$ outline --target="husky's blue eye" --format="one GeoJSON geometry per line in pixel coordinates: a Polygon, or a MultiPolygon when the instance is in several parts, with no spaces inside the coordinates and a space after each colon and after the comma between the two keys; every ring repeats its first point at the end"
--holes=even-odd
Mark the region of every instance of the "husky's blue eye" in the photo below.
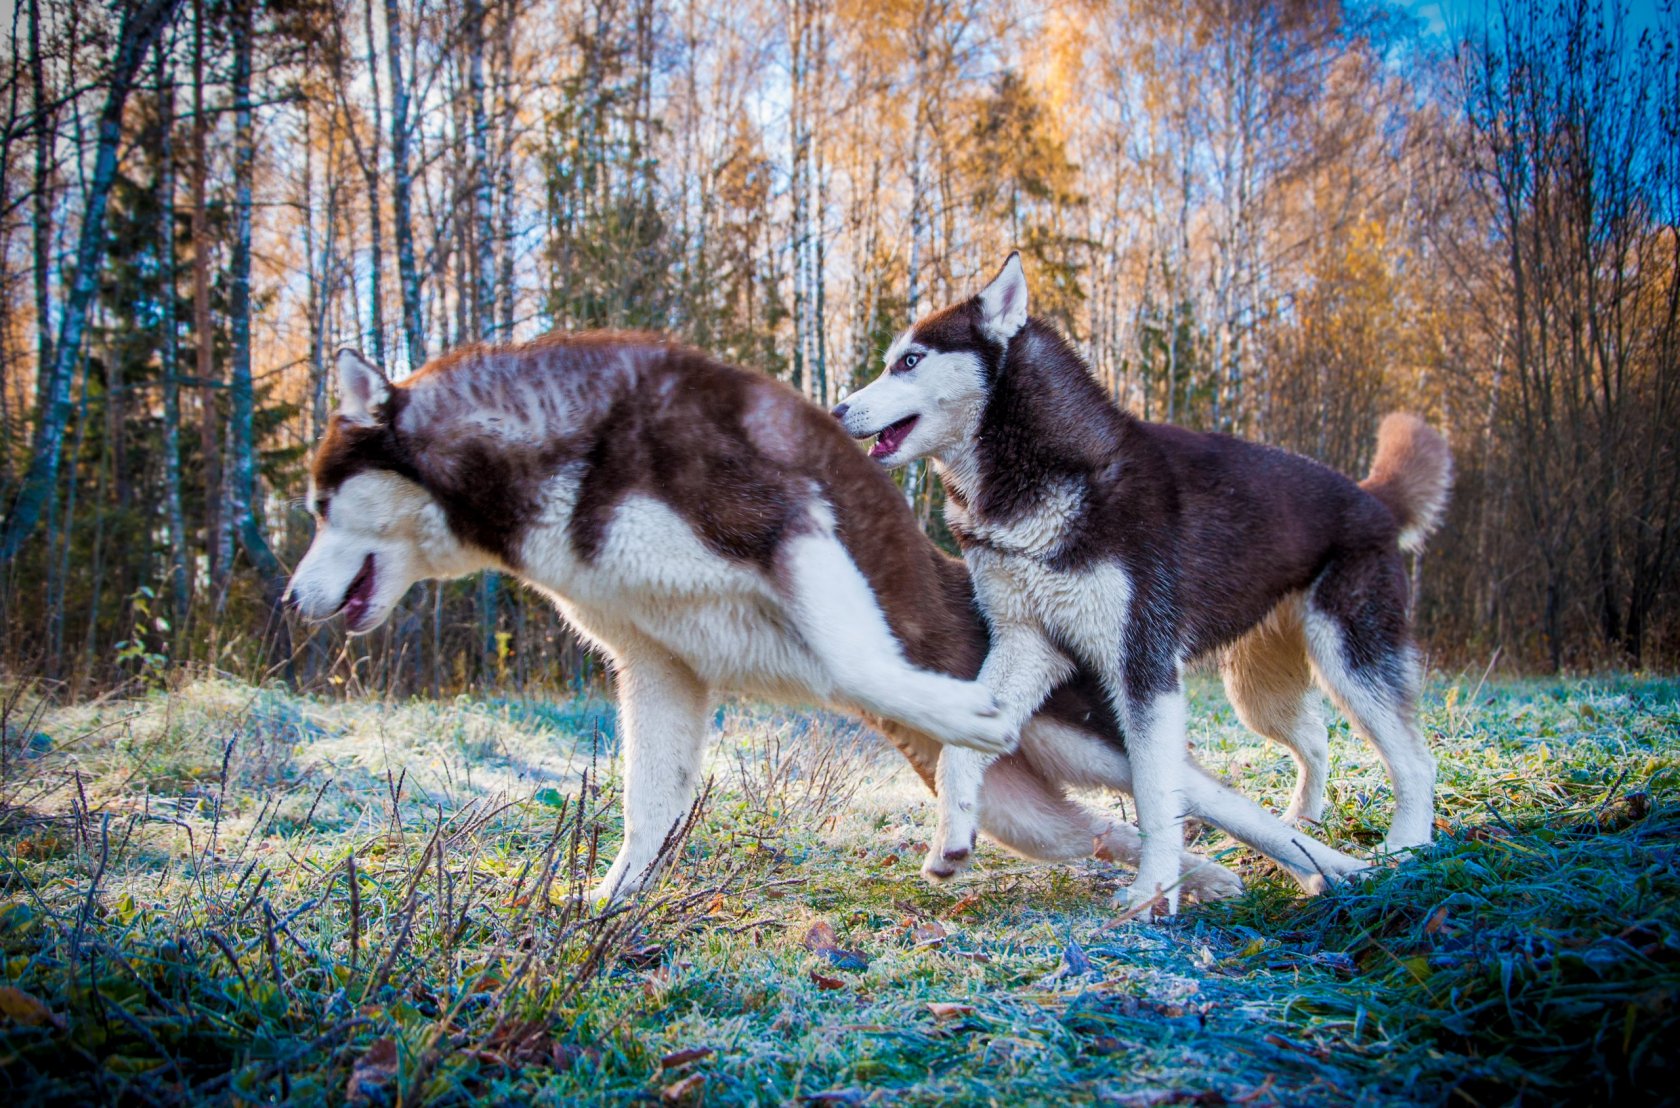
{"type": "Polygon", "coordinates": [[[903,365],[906,370],[914,368],[918,364],[922,357],[920,353],[906,353],[901,360],[903,365]]]}

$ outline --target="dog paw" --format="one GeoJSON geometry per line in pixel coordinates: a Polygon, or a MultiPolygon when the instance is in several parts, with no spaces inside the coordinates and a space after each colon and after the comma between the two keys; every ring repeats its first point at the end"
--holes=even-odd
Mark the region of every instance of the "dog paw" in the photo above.
{"type": "Polygon", "coordinates": [[[1192,856],[1184,860],[1180,888],[1201,903],[1238,896],[1244,891],[1245,886],[1237,874],[1211,860],[1192,856]]]}
{"type": "Polygon", "coordinates": [[[1179,887],[1166,888],[1160,883],[1153,882],[1146,886],[1140,878],[1131,885],[1116,892],[1110,902],[1125,918],[1152,921],[1177,915],[1179,887]]]}
{"type": "Polygon", "coordinates": [[[1415,857],[1419,851],[1426,850],[1430,845],[1430,839],[1426,837],[1420,841],[1415,838],[1391,835],[1381,845],[1379,856],[1385,861],[1406,861],[1415,857]]]}
{"type": "Polygon", "coordinates": [[[1321,895],[1334,884],[1363,879],[1376,872],[1379,867],[1371,863],[1320,845],[1317,850],[1309,852],[1312,869],[1299,868],[1299,862],[1290,867],[1303,891],[1311,895],[1321,895]]]}
{"type": "Polygon", "coordinates": [[[608,875],[598,884],[586,893],[583,906],[591,913],[602,913],[621,906],[634,899],[644,882],[621,877],[610,871],[608,875]]]}
{"type": "Polygon", "coordinates": [[[911,710],[914,716],[903,721],[919,728],[944,743],[993,755],[1009,753],[1015,749],[1018,737],[988,689],[981,683],[938,677],[911,710]]]}
{"type": "Polygon", "coordinates": [[[1322,823],[1322,808],[1316,809],[1305,809],[1292,803],[1283,814],[1282,819],[1287,825],[1298,830],[1310,830],[1322,823]]]}
{"type": "Polygon", "coordinates": [[[960,845],[961,840],[957,838],[948,839],[938,838],[929,848],[921,868],[922,877],[932,885],[941,885],[953,880],[967,870],[972,863],[976,844],[976,834],[970,833],[966,846],[960,845]]]}

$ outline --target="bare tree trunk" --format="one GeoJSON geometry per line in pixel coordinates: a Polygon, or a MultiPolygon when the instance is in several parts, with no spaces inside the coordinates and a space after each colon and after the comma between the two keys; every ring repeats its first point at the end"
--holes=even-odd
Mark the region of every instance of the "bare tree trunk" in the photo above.
{"type": "Polygon", "coordinates": [[[806,95],[809,14],[807,0],[787,0],[787,34],[789,53],[789,94],[790,238],[794,336],[791,383],[809,397],[813,396],[808,374],[809,332],[806,265],[808,246],[807,169],[805,115],[808,110],[806,95]]]}
{"type": "Polygon", "coordinates": [[[379,158],[381,147],[381,103],[373,20],[374,0],[367,0],[364,7],[367,54],[367,71],[371,87],[370,101],[373,118],[370,154],[363,162],[368,198],[371,248],[370,255],[370,328],[376,365],[386,366],[385,331],[383,317],[383,237],[379,158]]]}
{"type": "MultiPolygon", "coordinates": [[[[815,398],[820,407],[829,408],[833,398],[828,376],[826,302],[826,248],[824,230],[826,211],[825,167],[823,159],[822,133],[819,128],[808,121],[807,126],[815,209],[814,232],[808,219],[807,233],[813,240],[811,245],[813,316],[811,323],[814,347],[815,398]]],[[[827,45],[827,6],[817,5],[814,52],[815,102],[819,107],[828,104],[828,91],[825,86],[827,45]]]]}
{"type": "Polygon", "coordinates": [[[177,307],[175,231],[175,171],[173,142],[175,91],[166,42],[160,42],[157,57],[157,72],[161,135],[158,191],[160,199],[160,266],[163,276],[160,317],[163,405],[165,500],[170,542],[169,562],[171,583],[172,635],[177,645],[183,641],[191,597],[185,520],[183,506],[180,449],[179,358],[177,307]]]}
{"type": "Polygon", "coordinates": [[[53,354],[51,319],[51,270],[53,145],[55,141],[56,112],[50,110],[46,97],[40,39],[40,0],[30,0],[30,24],[29,57],[33,109],[35,116],[33,223],[33,265],[37,339],[36,403],[40,410],[45,411],[53,354]]]}
{"type": "Polygon", "coordinates": [[[251,95],[254,0],[238,0],[234,10],[233,46],[234,50],[233,93],[235,114],[234,171],[234,240],[231,266],[230,328],[231,332],[231,408],[230,461],[233,469],[229,507],[241,546],[269,591],[274,591],[283,570],[268,543],[259,522],[255,504],[257,480],[254,434],[254,394],[251,366],[251,252],[254,163],[254,115],[251,95]]]}
{"type": "Polygon", "coordinates": [[[208,217],[207,188],[208,172],[207,115],[204,93],[204,61],[206,46],[204,0],[194,0],[194,48],[192,54],[193,107],[192,217],[193,261],[193,328],[195,344],[195,374],[200,391],[200,445],[203,463],[204,541],[208,557],[210,589],[218,608],[225,589],[232,556],[231,530],[225,508],[226,493],[221,462],[219,383],[214,350],[215,338],[210,299],[211,240],[208,217]]]}
{"type": "Polygon", "coordinates": [[[475,210],[474,236],[476,251],[474,262],[475,292],[474,316],[475,330],[481,340],[490,341],[495,337],[495,299],[494,188],[489,156],[489,132],[484,64],[486,14],[484,0],[464,0],[468,55],[468,83],[475,210]]]}
{"type": "Polygon", "coordinates": [[[401,18],[397,0],[385,0],[387,62],[391,86],[391,135],[393,230],[397,250],[403,309],[405,339],[410,367],[417,368],[427,360],[426,331],[413,235],[412,200],[413,179],[410,164],[410,131],[409,90],[404,78],[402,64],[401,18]]]}

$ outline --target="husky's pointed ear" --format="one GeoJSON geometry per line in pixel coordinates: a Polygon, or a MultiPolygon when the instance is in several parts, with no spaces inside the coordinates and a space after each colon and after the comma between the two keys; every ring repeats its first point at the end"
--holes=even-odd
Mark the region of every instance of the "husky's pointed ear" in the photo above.
{"type": "Polygon", "coordinates": [[[1012,252],[997,275],[979,295],[983,329],[997,341],[1006,345],[1028,321],[1028,294],[1023,270],[1018,252],[1012,252]]]}
{"type": "Polygon", "coordinates": [[[349,348],[343,348],[336,355],[336,367],[339,380],[339,416],[351,422],[369,424],[377,423],[390,396],[390,385],[380,370],[358,352],[349,348]]]}

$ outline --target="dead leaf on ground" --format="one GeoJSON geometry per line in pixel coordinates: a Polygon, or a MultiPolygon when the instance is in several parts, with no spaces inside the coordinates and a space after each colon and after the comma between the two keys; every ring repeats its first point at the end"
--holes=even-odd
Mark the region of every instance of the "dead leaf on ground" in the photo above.
{"type": "Polygon", "coordinates": [[[708,1047],[694,1047],[673,1052],[662,1057],[660,1063],[661,1069],[671,1069],[709,1057],[714,1053],[713,1049],[708,1047]]]}
{"type": "Polygon", "coordinates": [[[659,1095],[664,1103],[673,1105],[689,1103],[698,1098],[705,1085],[706,1077],[704,1073],[695,1073],[664,1087],[659,1095]]]}
{"type": "Polygon", "coordinates": [[[1436,910],[1425,925],[1424,930],[1425,934],[1433,935],[1439,932],[1447,919],[1448,915],[1448,908],[1444,905],[1436,910]]]}
{"type": "Polygon", "coordinates": [[[948,935],[947,929],[935,920],[917,921],[906,921],[908,936],[916,946],[936,946],[943,942],[948,935]]]}
{"type": "Polygon", "coordinates": [[[823,957],[836,968],[854,971],[859,971],[869,968],[869,959],[861,951],[839,948],[837,935],[833,927],[825,921],[819,921],[807,931],[802,944],[805,948],[823,957]]]}
{"type": "Polygon", "coordinates": [[[0,987],[0,1014],[17,1023],[32,1026],[49,1026],[62,1032],[66,1027],[65,1021],[37,998],[15,987],[0,987]]]}
{"type": "Polygon", "coordinates": [[[976,1010],[973,1005],[955,1002],[928,1002],[927,1007],[937,1020],[947,1020],[971,1014],[976,1010]]]}
{"type": "Polygon", "coordinates": [[[978,892],[965,895],[949,908],[945,914],[950,917],[970,911],[978,906],[981,898],[978,892]]]}
{"type": "Polygon", "coordinates": [[[347,1099],[354,1104],[373,1101],[381,1102],[385,1100],[384,1087],[397,1077],[399,1062],[397,1046],[392,1039],[385,1038],[375,1041],[354,1064],[347,1087],[347,1099]]]}
{"type": "Polygon", "coordinates": [[[836,947],[838,943],[837,935],[833,927],[825,921],[817,921],[807,932],[802,941],[806,949],[814,951],[836,947]]]}
{"type": "Polygon", "coordinates": [[[809,974],[810,979],[818,989],[828,991],[843,989],[845,985],[844,981],[837,978],[826,976],[812,969],[809,974]]]}

